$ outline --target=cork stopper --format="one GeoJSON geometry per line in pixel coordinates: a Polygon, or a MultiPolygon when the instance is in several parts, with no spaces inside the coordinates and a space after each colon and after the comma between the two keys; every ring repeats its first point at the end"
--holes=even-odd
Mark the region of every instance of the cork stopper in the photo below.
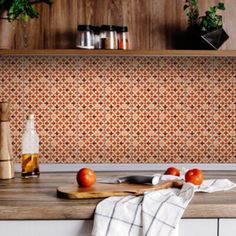
{"type": "Polygon", "coordinates": [[[34,114],[30,114],[28,115],[27,116],[27,120],[34,120],[34,114]]]}
{"type": "Polygon", "coordinates": [[[5,122],[10,120],[10,103],[8,102],[0,102],[0,122],[5,122]]]}

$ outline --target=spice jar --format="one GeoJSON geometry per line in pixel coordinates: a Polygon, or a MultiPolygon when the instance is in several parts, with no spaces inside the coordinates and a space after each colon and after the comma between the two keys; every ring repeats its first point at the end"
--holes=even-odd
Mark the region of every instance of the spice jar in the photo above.
{"type": "Polygon", "coordinates": [[[116,28],[117,32],[118,44],[118,49],[123,50],[127,50],[129,47],[128,32],[128,27],[126,26],[117,26],[116,28]]]}
{"type": "Polygon", "coordinates": [[[94,34],[94,48],[96,49],[100,49],[101,48],[100,43],[100,27],[98,26],[92,26],[92,27],[94,34]]]}
{"type": "Polygon", "coordinates": [[[103,25],[101,26],[100,37],[100,41],[101,49],[117,49],[117,35],[114,26],[110,25],[103,25]]]}
{"type": "Polygon", "coordinates": [[[78,30],[76,43],[76,47],[82,49],[94,49],[94,33],[91,25],[78,25],[78,30]]]}

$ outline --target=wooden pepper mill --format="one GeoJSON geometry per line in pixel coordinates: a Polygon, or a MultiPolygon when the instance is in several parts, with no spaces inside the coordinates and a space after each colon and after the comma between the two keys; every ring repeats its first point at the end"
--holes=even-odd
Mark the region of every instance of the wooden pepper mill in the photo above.
{"type": "Polygon", "coordinates": [[[10,104],[7,102],[0,102],[0,179],[9,179],[14,178],[14,170],[12,154],[12,144],[10,130],[10,126],[9,122],[10,118],[10,104]]]}

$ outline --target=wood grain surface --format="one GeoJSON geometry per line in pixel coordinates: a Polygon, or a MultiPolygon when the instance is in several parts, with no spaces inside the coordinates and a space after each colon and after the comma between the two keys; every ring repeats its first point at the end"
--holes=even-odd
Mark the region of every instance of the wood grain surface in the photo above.
{"type": "Polygon", "coordinates": [[[8,102],[0,102],[0,122],[5,122],[10,120],[10,103],[8,102]]]}
{"type": "Polygon", "coordinates": [[[57,196],[61,198],[73,199],[98,198],[104,198],[112,196],[119,196],[136,195],[140,195],[147,191],[151,191],[169,188],[176,187],[181,187],[182,185],[182,181],[176,181],[178,180],[174,181],[166,181],[161,183],[157,185],[144,185],[127,183],[107,184],[97,183],[91,187],[89,188],[84,188],[80,187],[77,185],[67,185],[59,186],[57,189],[57,196]]]}
{"type": "Polygon", "coordinates": [[[59,55],[57,56],[64,55],[93,56],[149,56],[178,56],[180,57],[184,56],[195,57],[201,56],[199,57],[212,57],[216,56],[225,57],[236,57],[236,50],[226,50],[222,51],[218,50],[90,50],[68,49],[34,49],[30,50],[16,49],[14,50],[0,50],[0,56],[9,55],[17,56],[32,55],[59,55]]]}
{"type": "MultiPolygon", "coordinates": [[[[11,135],[10,126],[9,122],[0,122],[0,162],[9,160],[8,161],[13,159],[12,148],[12,142],[11,135]]],[[[3,171],[5,170],[0,168],[0,172],[5,172],[3,171]]]]}
{"type": "MultiPolygon", "coordinates": [[[[132,49],[180,49],[185,47],[184,35],[187,25],[187,19],[183,10],[184,0],[115,0],[72,0],[68,1],[62,0],[55,0],[51,6],[41,4],[36,7],[40,14],[40,19],[31,20],[26,24],[22,24],[18,25],[15,43],[15,48],[20,49],[61,48],[75,48],[75,43],[77,24],[88,24],[99,25],[104,24],[127,25],[129,29],[130,39],[130,44],[132,49]]],[[[229,40],[223,45],[221,49],[228,50],[236,49],[236,30],[235,26],[236,22],[236,7],[235,0],[224,0],[226,9],[222,14],[224,17],[224,27],[229,36],[229,40]]],[[[199,0],[200,12],[201,16],[213,3],[219,2],[216,0],[199,0]]]]}
{"type": "MultiPolygon", "coordinates": [[[[41,173],[40,178],[25,179],[21,179],[20,175],[18,172],[13,180],[0,180],[0,220],[25,219],[92,219],[96,204],[102,199],[90,199],[72,200],[57,198],[57,194],[56,190],[58,186],[72,183],[77,184],[75,179],[76,173],[55,172],[53,173],[41,173]]],[[[213,217],[236,217],[236,189],[228,191],[218,192],[212,194],[204,193],[196,193],[194,197],[187,208],[184,213],[184,218],[213,217]]],[[[235,182],[236,182],[236,171],[211,171],[209,172],[204,172],[206,178],[227,178],[235,182]]],[[[97,177],[111,177],[142,174],[149,175],[157,173],[157,171],[139,172],[97,172],[97,177]]]]}
{"type": "Polygon", "coordinates": [[[7,102],[0,102],[0,179],[10,179],[14,177],[14,170],[12,158],[13,158],[12,153],[12,141],[11,136],[9,118],[10,120],[10,104],[7,102]]]}

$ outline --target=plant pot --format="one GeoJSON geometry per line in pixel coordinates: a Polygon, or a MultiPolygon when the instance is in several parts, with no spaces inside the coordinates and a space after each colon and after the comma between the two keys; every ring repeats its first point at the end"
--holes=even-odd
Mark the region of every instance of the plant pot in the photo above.
{"type": "Polygon", "coordinates": [[[0,11],[0,49],[11,49],[13,48],[14,38],[15,33],[13,25],[7,19],[7,13],[6,11],[2,11],[1,13],[0,11]]]}
{"type": "Polygon", "coordinates": [[[201,35],[201,37],[205,43],[206,43],[210,50],[211,49],[216,49],[216,50],[221,47],[221,46],[229,37],[226,32],[225,32],[223,28],[221,28],[217,30],[212,32],[207,33],[203,35],[201,35]]]}
{"type": "Polygon", "coordinates": [[[194,30],[188,31],[188,41],[187,45],[188,49],[208,50],[215,50],[219,49],[222,45],[229,37],[222,27],[221,29],[204,34],[202,34],[198,31],[192,31],[194,30]]]}

